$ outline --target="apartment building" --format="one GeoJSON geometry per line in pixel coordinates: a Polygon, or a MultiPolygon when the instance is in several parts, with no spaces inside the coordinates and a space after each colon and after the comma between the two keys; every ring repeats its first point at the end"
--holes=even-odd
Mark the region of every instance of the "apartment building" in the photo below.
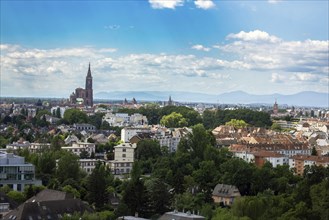
{"type": "Polygon", "coordinates": [[[24,191],[24,188],[29,185],[40,185],[42,184],[41,180],[35,180],[35,168],[33,164],[27,163],[25,162],[25,158],[12,154],[13,153],[0,152],[0,187],[7,185],[11,188],[16,191],[24,191]]]}

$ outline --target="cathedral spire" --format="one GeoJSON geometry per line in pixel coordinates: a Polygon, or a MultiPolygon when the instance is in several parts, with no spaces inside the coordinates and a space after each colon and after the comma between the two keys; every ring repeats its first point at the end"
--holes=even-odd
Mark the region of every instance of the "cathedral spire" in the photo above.
{"type": "Polygon", "coordinates": [[[89,66],[88,70],[87,77],[91,77],[90,63],[89,61],[89,66]]]}

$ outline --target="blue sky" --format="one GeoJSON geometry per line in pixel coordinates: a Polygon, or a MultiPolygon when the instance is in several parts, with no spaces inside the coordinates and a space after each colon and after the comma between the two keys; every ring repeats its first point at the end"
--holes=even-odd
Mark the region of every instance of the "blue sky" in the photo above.
{"type": "Polygon", "coordinates": [[[189,91],[216,94],[237,90],[241,90],[255,94],[267,94],[274,93],[291,94],[306,90],[311,91],[328,92],[328,32],[329,8],[328,1],[281,1],[277,0],[237,1],[182,0],[138,0],[133,1],[1,1],[1,96],[40,96],[67,97],[77,87],[83,87],[89,61],[91,63],[94,80],[94,93],[102,91],[189,91]]]}

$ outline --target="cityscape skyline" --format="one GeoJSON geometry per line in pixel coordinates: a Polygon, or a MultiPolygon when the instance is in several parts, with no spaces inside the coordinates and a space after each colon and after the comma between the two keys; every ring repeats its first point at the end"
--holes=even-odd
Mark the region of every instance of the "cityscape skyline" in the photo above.
{"type": "Polygon", "coordinates": [[[94,83],[94,93],[113,91],[180,91],[216,94],[240,90],[254,94],[270,94],[274,93],[291,94],[306,91],[329,93],[328,28],[328,1],[189,1],[178,0],[165,1],[151,0],[147,1],[131,1],[123,3],[118,1],[74,2],[53,1],[49,2],[31,1],[27,2],[15,1],[1,1],[1,96],[31,96],[68,97],[73,89],[83,85],[87,67],[90,61],[93,71],[94,83]]]}

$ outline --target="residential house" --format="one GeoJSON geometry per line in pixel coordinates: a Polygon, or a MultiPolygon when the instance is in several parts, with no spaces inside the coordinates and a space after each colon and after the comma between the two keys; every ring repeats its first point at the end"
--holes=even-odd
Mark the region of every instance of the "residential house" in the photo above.
{"type": "Polygon", "coordinates": [[[150,132],[150,128],[146,127],[126,127],[121,130],[121,141],[125,142],[123,143],[128,143],[133,136],[137,135],[137,133],[140,133],[144,132],[142,133],[150,132]]]}
{"type": "Polygon", "coordinates": [[[79,138],[75,135],[74,134],[70,134],[70,136],[69,134],[65,140],[64,139],[64,144],[67,145],[71,145],[71,144],[79,142],[79,138]]]}
{"type": "Polygon", "coordinates": [[[74,124],[73,127],[75,130],[80,131],[92,132],[96,131],[96,127],[94,125],[88,124],[74,124]]]}
{"type": "Polygon", "coordinates": [[[241,197],[241,195],[237,187],[232,185],[221,184],[217,184],[213,191],[212,196],[213,199],[215,203],[222,203],[223,205],[227,205],[229,206],[233,204],[235,199],[241,197]]]}

